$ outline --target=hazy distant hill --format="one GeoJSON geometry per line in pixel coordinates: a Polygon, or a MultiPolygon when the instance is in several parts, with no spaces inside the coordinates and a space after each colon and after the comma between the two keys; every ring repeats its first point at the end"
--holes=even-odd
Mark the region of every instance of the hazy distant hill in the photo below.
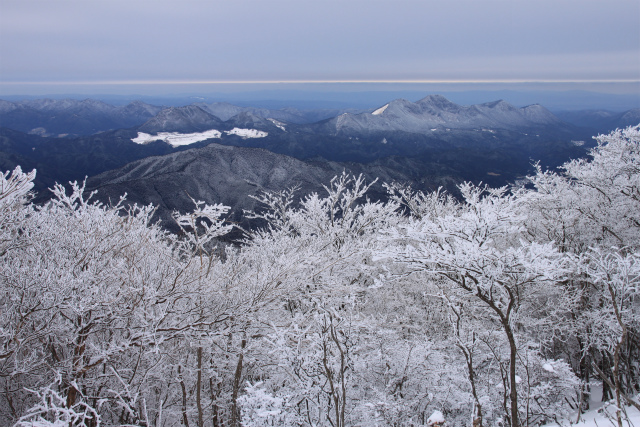
{"type": "Polygon", "coordinates": [[[607,133],[618,128],[623,128],[629,126],[640,124],[640,107],[622,112],[613,112],[605,110],[590,110],[570,111],[557,113],[558,117],[567,123],[592,129],[598,132],[607,133]]]}
{"type": "Polygon", "coordinates": [[[138,127],[139,131],[148,133],[167,132],[181,132],[185,133],[203,131],[217,128],[224,124],[222,120],[215,116],[194,105],[182,107],[170,107],[162,110],[156,115],[138,127]]]}
{"type": "Polygon", "coordinates": [[[242,107],[223,102],[209,103],[209,104],[200,102],[193,104],[218,117],[223,120],[227,120],[240,113],[249,113],[256,116],[264,118],[271,118],[280,121],[296,124],[312,123],[334,117],[346,112],[356,112],[359,110],[351,109],[327,109],[323,108],[303,110],[289,107],[274,109],[246,107],[242,107]]]}
{"type": "Polygon", "coordinates": [[[113,129],[129,128],[143,123],[161,111],[162,107],[150,105],[137,100],[124,106],[114,106],[97,100],[89,99],[82,100],[68,99],[57,100],[47,99],[12,102],[0,100],[0,127],[6,127],[23,132],[46,136],[88,135],[113,129]]]}

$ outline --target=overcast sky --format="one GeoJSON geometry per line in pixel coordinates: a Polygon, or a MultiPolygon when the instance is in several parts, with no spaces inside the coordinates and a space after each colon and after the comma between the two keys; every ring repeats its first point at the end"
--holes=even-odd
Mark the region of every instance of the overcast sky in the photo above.
{"type": "Polygon", "coordinates": [[[32,83],[63,83],[103,85],[116,84],[259,81],[640,81],[640,0],[446,0],[393,1],[327,0],[175,0],[101,0],[63,1],[0,0],[0,93],[32,83]]]}

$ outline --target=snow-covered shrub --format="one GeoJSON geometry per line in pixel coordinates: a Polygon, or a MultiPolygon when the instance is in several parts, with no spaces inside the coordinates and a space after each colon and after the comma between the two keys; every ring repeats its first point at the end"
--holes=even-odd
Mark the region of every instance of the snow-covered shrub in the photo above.
{"type": "Polygon", "coordinates": [[[79,401],[70,406],[64,397],[63,397],[54,389],[60,385],[55,383],[37,390],[30,390],[38,400],[35,405],[27,409],[25,414],[18,421],[14,427],[100,427],[101,423],[100,416],[96,410],[83,401],[79,401]]]}
{"type": "Polygon", "coordinates": [[[302,425],[301,417],[291,408],[291,401],[288,396],[280,397],[276,397],[261,387],[263,383],[259,383],[253,384],[248,384],[243,395],[239,397],[238,402],[241,408],[242,416],[242,423],[243,427],[270,427],[274,426],[291,427],[302,425]]]}

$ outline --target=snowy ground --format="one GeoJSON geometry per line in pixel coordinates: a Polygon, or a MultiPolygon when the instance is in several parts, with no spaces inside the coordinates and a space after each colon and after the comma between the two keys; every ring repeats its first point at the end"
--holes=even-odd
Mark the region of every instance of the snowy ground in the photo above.
{"type": "Polygon", "coordinates": [[[265,137],[269,134],[266,132],[253,129],[248,129],[234,128],[230,131],[224,131],[228,135],[235,135],[239,136],[243,138],[260,138],[265,137]]]}
{"type": "MultiPolygon", "coordinates": [[[[589,411],[581,416],[581,421],[576,424],[569,424],[569,422],[561,424],[550,424],[545,427],[563,427],[571,425],[577,427],[616,427],[617,423],[613,406],[609,406],[589,411]]],[[[628,418],[623,420],[623,426],[634,427],[640,427],[640,412],[634,408],[630,407],[626,407],[628,418]]],[[[575,418],[572,422],[576,421],[575,418]]]]}
{"type": "Polygon", "coordinates": [[[187,145],[213,138],[221,138],[221,132],[214,129],[203,132],[196,133],[182,134],[175,132],[161,132],[156,135],[152,135],[138,131],[138,136],[131,141],[138,144],[145,144],[157,140],[162,140],[174,147],[187,145]]]}
{"type": "MultiPolygon", "coordinates": [[[[221,138],[222,134],[220,131],[213,129],[202,132],[183,134],[175,132],[161,132],[156,135],[152,135],[142,132],[138,132],[137,138],[132,138],[132,142],[139,144],[145,144],[157,140],[161,140],[169,144],[174,147],[189,145],[201,141],[214,138],[221,138]]],[[[236,135],[245,138],[259,138],[266,137],[269,133],[253,129],[248,129],[234,128],[230,131],[224,131],[228,135],[236,135]]]]}
{"type": "MultiPolygon", "coordinates": [[[[615,412],[615,406],[601,402],[602,392],[602,385],[595,381],[591,383],[591,393],[590,406],[591,410],[583,414],[580,419],[580,422],[576,423],[577,419],[577,413],[569,420],[560,424],[549,424],[544,427],[572,426],[581,427],[617,427],[617,422],[615,412]]],[[[628,427],[640,427],[640,412],[632,407],[624,407],[629,419],[623,422],[623,426],[628,427]]]]}
{"type": "Polygon", "coordinates": [[[283,131],[286,131],[285,124],[286,123],[281,122],[271,118],[266,119],[269,120],[271,122],[277,127],[283,131]]]}

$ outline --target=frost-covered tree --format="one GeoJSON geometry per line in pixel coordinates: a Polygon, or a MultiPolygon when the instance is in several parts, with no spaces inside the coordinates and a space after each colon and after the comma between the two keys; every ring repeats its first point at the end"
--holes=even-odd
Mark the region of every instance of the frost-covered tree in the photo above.
{"type": "MultiPolygon", "coordinates": [[[[594,375],[604,381],[603,400],[611,397],[616,387],[608,387],[616,382],[613,370],[615,341],[601,340],[602,322],[592,320],[606,318],[614,309],[610,296],[603,297],[602,289],[606,288],[607,282],[600,279],[596,283],[580,261],[598,259],[626,259],[627,255],[638,251],[640,237],[640,125],[596,137],[598,145],[588,153],[591,158],[574,160],[564,164],[562,173],[538,170],[536,175],[530,178],[534,189],[520,191],[519,196],[527,206],[528,216],[526,222],[529,238],[540,242],[553,241],[562,252],[576,254],[574,272],[565,283],[567,290],[580,297],[569,309],[571,321],[565,322],[564,350],[584,383],[580,400],[587,403],[590,377],[594,375]]],[[[630,381],[626,392],[639,389],[637,361],[640,353],[637,343],[638,329],[630,324],[626,326],[628,334],[633,337],[618,356],[621,360],[621,375],[630,381]]]]}
{"type": "MultiPolygon", "coordinates": [[[[224,208],[199,205],[189,221],[178,215],[187,238],[178,238],[149,223],[154,207],[103,206],[83,196],[84,187],[73,182],[71,195],[60,185],[53,189],[55,198],[40,209],[27,204],[27,193],[34,174],[26,175],[16,170],[2,188],[4,204],[2,232],[8,243],[0,265],[0,344],[3,350],[0,364],[3,392],[2,410],[3,424],[21,417],[37,397],[32,391],[55,384],[55,391],[69,409],[81,404],[96,410],[106,425],[133,423],[168,425],[177,420],[195,419],[200,426],[204,416],[213,411],[221,396],[205,400],[203,393],[207,386],[203,373],[210,374],[213,354],[201,349],[223,341],[235,327],[268,296],[274,277],[264,274],[259,281],[246,264],[256,261],[249,256],[229,257],[226,262],[204,250],[204,242],[229,230],[220,224],[224,208]],[[199,218],[208,222],[202,227],[199,218]]],[[[233,352],[228,347],[225,357],[233,352]]]]}
{"type": "Polygon", "coordinates": [[[462,184],[460,201],[441,191],[423,193],[390,183],[388,202],[369,202],[364,178],[341,174],[326,185],[324,194],[295,195],[296,188],[256,196],[264,209],[246,214],[259,222],[240,243],[217,248],[216,239],[231,229],[222,219],[228,208],[194,200],[194,212],[173,214],[182,233],[174,236],[150,221],[154,207],[127,206],[124,200],[112,207],[93,202],[82,186],[73,182],[70,195],[62,186],[53,187],[54,199],[43,207],[32,206],[29,193],[35,173],[16,170],[0,175],[0,423],[10,425],[263,426],[423,425],[443,419],[450,425],[534,425],[565,416],[570,406],[583,407],[590,374],[604,381],[605,398],[615,398],[618,424],[624,420],[624,404],[637,405],[640,388],[638,224],[640,207],[638,176],[640,129],[636,127],[600,136],[590,158],[566,163],[562,173],[537,171],[528,188],[498,189],[462,184]],[[579,372],[584,392],[577,394],[573,369],[579,372]]]}
{"type": "Polygon", "coordinates": [[[104,207],[83,197],[83,187],[74,183],[70,195],[60,185],[54,188],[54,200],[45,206],[31,211],[14,242],[20,247],[4,254],[1,267],[2,293],[2,330],[10,333],[3,340],[3,347],[19,345],[2,360],[5,397],[9,411],[4,413],[15,419],[29,403],[27,387],[36,389],[51,383],[51,378],[59,378],[57,393],[65,398],[67,407],[72,408],[80,401],[96,409],[101,406],[104,421],[141,422],[147,397],[141,394],[163,378],[163,348],[170,342],[183,339],[185,332],[214,321],[218,312],[208,316],[199,316],[197,299],[193,293],[200,276],[192,273],[194,265],[177,257],[170,237],[158,227],[150,225],[151,207],[140,208],[104,207]]]}
{"type": "MultiPolygon", "coordinates": [[[[529,402],[519,390],[523,371],[529,368],[523,357],[531,337],[535,337],[535,330],[549,325],[555,314],[555,309],[564,296],[557,283],[564,278],[561,256],[551,243],[540,244],[524,239],[524,215],[517,197],[506,193],[506,189],[493,189],[465,184],[459,188],[465,200],[456,207],[434,217],[424,216],[412,220],[392,235],[400,244],[390,253],[393,258],[415,270],[429,272],[442,297],[451,308],[456,344],[462,351],[470,372],[476,372],[472,359],[476,343],[479,339],[492,355],[493,362],[498,364],[501,378],[503,412],[507,425],[517,426],[530,421],[531,414],[529,402]]],[[[474,390],[477,419],[481,418],[482,400],[474,390]]],[[[473,391],[475,373],[469,375],[473,391]]]]}
{"type": "Polygon", "coordinates": [[[593,364],[594,369],[614,393],[616,401],[616,414],[618,425],[622,427],[622,405],[633,405],[640,410],[640,401],[633,396],[638,393],[639,378],[638,359],[632,355],[637,353],[637,346],[633,346],[633,339],[637,339],[640,328],[640,253],[622,254],[618,251],[602,252],[598,249],[594,249],[582,255],[581,266],[592,288],[589,307],[581,313],[579,320],[590,333],[585,337],[587,349],[606,350],[611,358],[611,377],[607,376],[597,365],[593,364]]]}

